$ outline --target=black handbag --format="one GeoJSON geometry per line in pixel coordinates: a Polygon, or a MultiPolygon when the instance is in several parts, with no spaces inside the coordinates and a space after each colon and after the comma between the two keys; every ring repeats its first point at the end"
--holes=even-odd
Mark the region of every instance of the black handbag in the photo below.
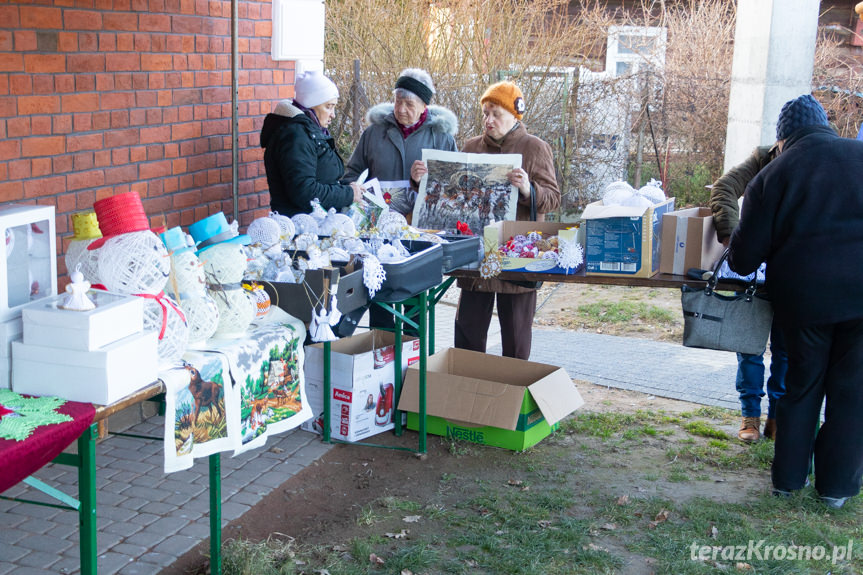
{"type": "MultiPolygon", "coordinates": [[[[503,280],[517,286],[530,289],[538,289],[543,286],[544,281],[527,281],[503,280]]],[[[536,192],[534,187],[531,183],[530,194],[531,199],[530,212],[530,217],[531,221],[536,221],[537,217],[536,204],[536,192]]]]}
{"type": "Polygon", "coordinates": [[[704,288],[697,288],[686,285],[681,286],[681,299],[684,318],[683,346],[702,348],[758,355],[764,352],[771,329],[773,316],[772,304],[764,293],[756,293],[755,277],[746,287],[745,291],[732,296],[723,295],[716,292],[719,270],[728,253],[727,248],[713,269],[713,273],[704,288]]]}

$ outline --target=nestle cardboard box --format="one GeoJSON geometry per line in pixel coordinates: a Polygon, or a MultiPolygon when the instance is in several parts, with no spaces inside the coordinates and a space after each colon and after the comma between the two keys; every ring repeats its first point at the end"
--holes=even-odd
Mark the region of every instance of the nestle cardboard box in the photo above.
{"type": "Polygon", "coordinates": [[[606,206],[600,201],[589,204],[581,215],[586,227],[586,246],[585,251],[586,275],[603,276],[614,276],[651,277],[659,271],[663,215],[674,210],[674,198],[669,198],[664,202],[648,208],[617,206],[606,206]]]}
{"type": "MultiPolygon", "coordinates": [[[[556,235],[563,240],[571,241],[573,238],[578,239],[578,224],[569,223],[522,221],[500,221],[487,225],[483,231],[485,251],[496,250],[511,238],[517,235],[525,235],[533,231],[541,232],[544,240],[556,235]]],[[[556,274],[572,273],[577,270],[568,271],[556,265],[554,260],[538,258],[518,258],[501,256],[502,271],[537,272],[556,274]]]]}
{"type": "MultiPolygon", "coordinates": [[[[330,429],[331,437],[349,441],[357,441],[393,428],[393,412],[395,398],[394,381],[395,336],[392,332],[374,330],[331,342],[331,424],[330,429]]],[[[314,415],[313,419],[302,424],[303,429],[321,433],[323,428],[323,363],[324,355],[322,343],[305,346],[305,364],[304,369],[307,399],[314,415]]],[[[402,339],[402,377],[407,366],[419,360],[419,339],[405,335],[402,339]]]]}
{"type": "Polygon", "coordinates": [[[660,273],[684,275],[689,268],[711,269],[722,254],[724,249],[721,243],[717,240],[712,211],[704,206],[674,211],[663,215],[662,234],[662,244],[660,262],[660,273]]]}
{"type": "MultiPolygon", "coordinates": [[[[555,366],[459,349],[450,348],[429,357],[427,364],[427,433],[520,451],[533,446],[556,429],[560,420],[580,407],[584,403],[575,385],[564,369],[555,366]]],[[[408,429],[419,429],[419,366],[410,366],[407,371],[398,409],[408,412],[408,429]]]]}

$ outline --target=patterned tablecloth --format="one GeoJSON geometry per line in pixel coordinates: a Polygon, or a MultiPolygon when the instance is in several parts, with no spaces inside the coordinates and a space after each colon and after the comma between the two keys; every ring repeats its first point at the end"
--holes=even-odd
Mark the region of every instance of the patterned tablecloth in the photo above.
{"type": "Polygon", "coordinates": [[[52,397],[30,398],[19,396],[7,390],[0,390],[0,457],[0,493],[24,479],[52,460],[80,436],[93,422],[95,410],[92,404],[67,401],[52,397]],[[32,418],[34,426],[30,424],[28,418],[32,418]]]}
{"type": "Polygon", "coordinates": [[[306,333],[304,323],[273,306],[266,317],[253,323],[243,338],[230,340],[208,340],[205,349],[187,351],[183,357],[183,365],[159,374],[166,387],[164,444],[166,473],[191,467],[194,459],[224,451],[238,453],[264,445],[268,436],[295,428],[313,416],[305,395],[303,372],[303,344],[306,333]]]}

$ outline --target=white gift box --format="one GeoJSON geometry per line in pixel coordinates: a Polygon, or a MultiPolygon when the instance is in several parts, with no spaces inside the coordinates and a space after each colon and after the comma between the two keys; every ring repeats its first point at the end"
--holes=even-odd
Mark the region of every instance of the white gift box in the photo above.
{"type": "Polygon", "coordinates": [[[0,389],[7,389],[11,388],[11,357],[0,357],[0,389]]]}
{"type": "Polygon", "coordinates": [[[7,389],[11,387],[11,350],[13,341],[21,341],[23,328],[21,317],[17,317],[0,323],[0,389],[7,389]]]}
{"type": "Polygon", "coordinates": [[[23,340],[24,344],[89,351],[99,349],[143,330],[143,299],[139,297],[111,293],[98,290],[89,290],[87,294],[97,307],[87,311],[66,310],[59,307],[65,300],[66,294],[40,300],[22,309],[23,329],[23,340]]]}
{"type": "Polygon", "coordinates": [[[21,394],[57,396],[68,400],[105,405],[113,403],[156,381],[158,364],[157,346],[158,334],[154,331],[145,331],[130,336],[97,350],[85,351],[27,344],[22,342],[13,342],[12,387],[15,392],[21,394]]]}
{"type": "Polygon", "coordinates": [[[0,207],[0,238],[5,240],[4,249],[0,249],[0,321],[20,316],[20,309],[33,301],[51,296],[56,294],[57,275],[56,270],[56,239],[54,206],[43,206],[8,204],[0,207]]]}

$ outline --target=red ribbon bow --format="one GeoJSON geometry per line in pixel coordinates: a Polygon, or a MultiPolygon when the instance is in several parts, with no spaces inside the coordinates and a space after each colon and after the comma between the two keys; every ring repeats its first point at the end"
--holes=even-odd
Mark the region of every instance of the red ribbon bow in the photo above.
{"type": "Polygon", "coordinates": [[[164,291],[160,291],[158,295],[148,294],[134,294],[136,296],[154,300],[159,304],[162,309],[162,318],[161,327],[158,338],[161,342],[166,331],[168,307],[169,305],[180,316],[184,323],[187,321],[182,311],[169,299],[165,296],[164,291]]]}
{"type": "Polygon", "coordinates": [[[474,235],[467,224],[461,221],[457,221],[457,231],[461,234],[470,236],[474,235]]]}

